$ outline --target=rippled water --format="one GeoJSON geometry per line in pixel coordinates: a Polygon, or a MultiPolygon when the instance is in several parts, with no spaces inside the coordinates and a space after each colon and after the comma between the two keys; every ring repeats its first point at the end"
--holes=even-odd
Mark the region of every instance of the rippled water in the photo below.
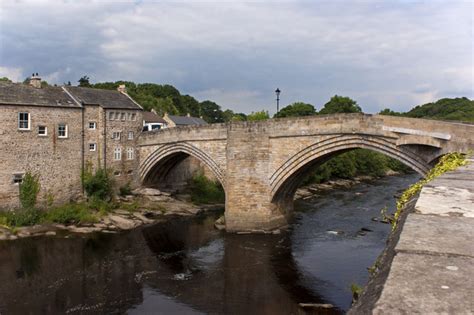
{"type": "Polygon", "coordinates": [[[371,265],[384,247],[390,226],[370,220],[386,205],[394,209],[394,194],[416,180],[416,175],[385,178],[371,183],[361,184],[350,190],[333,192],[306,202],[298,202],[294,220],[289,230],[278,235],[235,235],[217,231],[213,227],[213,222],[221,214],[212,213],[191,219],[177,219],[128,232],[117,234],[100,233],[86,237],[72,236],[68,238],[44,237],[0,243],[0,314],[117,313],[142,314],[299,314],[303,312],[297,303],[332,303],[335,307],[331,313],[342,313],[351,305],[351,284],[364,284],[368,278],[367,267],[371,265]],[[371,231],[361,232],[362,227],[371,231]]]}

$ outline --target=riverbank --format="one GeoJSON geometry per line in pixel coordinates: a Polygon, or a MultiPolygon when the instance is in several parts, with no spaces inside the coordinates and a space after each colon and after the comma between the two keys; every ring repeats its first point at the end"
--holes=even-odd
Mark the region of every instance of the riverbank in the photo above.
{"type": "Polygon", "coordinates": [[[193,216],[205,211],[223,209],[224,204],[202,205],[196,205],[191,202],[188,195],[181,195],[173,196],[169,193],[150,188],[141,188],[134,191],[133,194],[118,198],[119,204],[118,208],[98,217],[96,222],[92,223],[66,224],[62,224],[52,223],[21,227],[14,227],[0,226],[0,240],[15,240],[21,238],[43,236],[53,236],[60,235],[66,237],[72,234],[87,234],[96,232],[107,233],[117,233],[121,231],[130,230],[145,225],[149,225],[168,220],[174,217],[193,216]]]}

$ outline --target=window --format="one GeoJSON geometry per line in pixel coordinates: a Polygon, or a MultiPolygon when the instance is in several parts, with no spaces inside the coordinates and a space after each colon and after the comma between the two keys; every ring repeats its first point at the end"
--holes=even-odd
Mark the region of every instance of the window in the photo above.
{"type": "Polygon", "coordinates": [[[126,116],[125,113],[122,112],[121,115],[121,120],[124,121],[125,121],[126,116]]]}
{"type": "Polygon", "coordinates": [[[89,122],[89,129],[91,130],[95,130],[96,128],[96,122],[89,122]]]}
{"type": "Polygon", "coordinates": [[[28,112],[19,112],[18,115],[18,129],[23,130],[30,130],[30,116],[28,112]]]}
{"type": "Polygon", "coordinates": [[[38,136],[47,136],[47,127],[45,126],[38,126],[38,136]]]}
{"type": "Polygon", "coordinates": [[[127,173],[127,175],[133,175],[133,170],[128,170],[127,173]]]}
{"type": "Polygon", "coordinates": [[[133,148],[127,148],[127,160],[133,160],[134,158],[134,152],[133,148]]]}
{"type": "Polygon", "coordinates": [[[13,174],[13,184],[20,184],[22,183],[24,174],[22,173],[16,173],[18,174],[13,174]]]}
{"type": "Polygon", "coordinates": [[[114,171],[114,176],[120,176],[121,174],[121,172],[119,171],[114,171]]]}
{"type": "Polygon", "coordinates": [[[129,120],[130,122],[131,118],[131,113],[127,113],[127,120],[129,120]]]}
{"type": "Polygon", "coordinates": [[[121,160],[121,148],[115,148],[114,151],[114,160],[118,161],[121,160]]]}
{"type": "Polygon", "coordinates": [[[112,135],[112,139],[116,140],[120,140],[121,138],[121,132],[113,132],[112,135]]]}
{"type": "Polygon", "coordinates": [[[97,149],[97,144],[95,143],[89,143],[89,151],[96,151],[97,149]]]}
{"type": "Polygon", "coordinates": [[[119,112],[115,112],[114,114],[114,118],[115,120],[119,120],[120,116],[120,113],[119,112]]]}
{"type": "Polygon", "coordinates": [[[109,120],[114,120],[114,117],[115,113],[113,112],[109,112],[109,120]]]}
{"type": "Polygon", "coordinates": [[[58,138],[67,138],[68,136],[68,126],[65,124],[59,124],[58,127],[58,138]]]}
{"type": "Polygon", "coordinates": [[[133,131],[129,131],[128,134],[128,140],[133,140],[134,138],[134,132],[133,131]]]}
{"type": "Polygon", "coordinates": [[[133,113],[131,115],[131,120],[134,121],[136,120],[136,115],[137,114],[133,113]]]}

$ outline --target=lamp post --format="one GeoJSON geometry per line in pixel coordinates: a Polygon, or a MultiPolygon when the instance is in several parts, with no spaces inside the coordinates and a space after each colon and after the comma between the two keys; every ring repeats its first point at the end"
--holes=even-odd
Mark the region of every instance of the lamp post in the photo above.
{"type": "Polygon", "coordinates": [[[279,111],[279,96],[281,92],[278,87],[275,91],[276,95],[277,99],[276,97],[277,107],[277,114],[279,111]]]}

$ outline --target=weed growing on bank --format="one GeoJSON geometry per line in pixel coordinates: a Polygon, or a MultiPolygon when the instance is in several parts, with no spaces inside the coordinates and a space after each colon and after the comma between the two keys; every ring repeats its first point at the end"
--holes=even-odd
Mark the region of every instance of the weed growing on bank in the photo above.
{"type": "Polygon", "coordinates": [[[402,194],[397,201],[397,210],[394,215],[394,219],[392,222],[392,231],[397,227],[398,220],[407,202],[413,197],[420,192],[424,185],[444,173],[450,171],[454,170],[460,166],[466,165],[467,163],[464,155],[460,153],[451,153],[444,155],[436,165],[435,167],[430,170],[425,178],[412,185],[406,190],[402,194]]]}

